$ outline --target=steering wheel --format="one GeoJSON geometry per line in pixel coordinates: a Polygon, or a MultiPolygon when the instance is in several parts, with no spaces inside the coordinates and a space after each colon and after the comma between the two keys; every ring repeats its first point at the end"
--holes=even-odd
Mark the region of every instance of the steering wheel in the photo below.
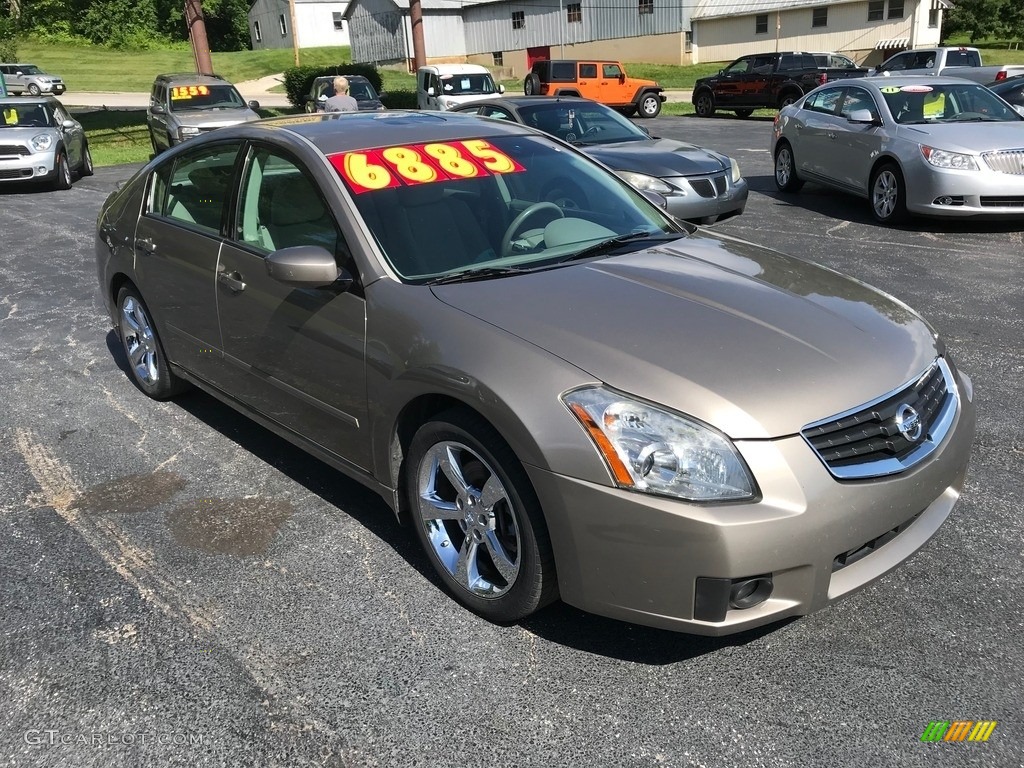
{"type": "Polygon", "coordinates": [[[558,215],[553,218],[564,218],[564,213],[560,207],[551,202],[541,201],[531,205],[516,216],[504,233],[501,244],[501,254],[503,258],[512,255],[512,242],[525,222],[539,212],[548,211],[558,215]]]}

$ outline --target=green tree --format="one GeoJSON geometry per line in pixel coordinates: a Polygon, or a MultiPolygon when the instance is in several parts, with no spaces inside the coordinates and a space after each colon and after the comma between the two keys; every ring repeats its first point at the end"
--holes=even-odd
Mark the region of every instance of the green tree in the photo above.
{"type": "Polygon", "coordinates": [[[944,40],[954,36],[966,35],[972,44],[978,40],[997,35],[1003,31],[1002,15],[1007,4],[1019,5],[1021,0],[957,0],[955,6],[943,14],[942,36],[944,40]]]}
{"type": "Polygon", "coordinates": [[[1004,32],[1010,40],[1019,41],[1024,41],[1024,2],[1009,2],[1004,5],[1001,14],[1001,19],[1004,32]]]}

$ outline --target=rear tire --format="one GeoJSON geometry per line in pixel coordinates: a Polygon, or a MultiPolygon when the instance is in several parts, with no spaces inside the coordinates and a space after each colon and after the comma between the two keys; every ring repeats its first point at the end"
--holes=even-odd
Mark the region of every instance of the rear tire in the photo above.
{"type": "Polygon", "coordinates": [[[735,114],[740,118],[749,118],[752,114],[754,110],[750,109],[736,109],[735,114]]]}
{"type": "Polygon", "coordinates": [[[141,391],[153,399],[160,400],[171,398],[187,388],[187,383],[174,374],[168,362],[151,316],[148,309],[134,285],[126,284],[119,292],[117,300],[118,318],[117,330],[127,359],[132,380],[141,391]]]}
{"type": "Polygon", "coordinates": [[[794,193],[799,191],[803,186],[804,182],[798,177],[792,148],[788,142],[782,140],[776,148],[774,177],[777,188],[780,192],[794,193]]]}
{"type": "Polygon", "coordinates": [[[778,109],[780,110],[795,103],[802,96],[794,92],[789,92],[781,95],[778,104],[778,109]]]}
{"type": "Polygon", "coordinates": [[[713,95],[708,91],[703,91],[698,94],[694,103],[696,114],[700,117],[712,117],[715,113],[715,105],[713,95]]]}
{"type": "Polygon", "coordinates": [[[524,79],[524,94],[528,96],[536,95],[540,95],[540,80],[537,74],[532,72],[524,79]]]}

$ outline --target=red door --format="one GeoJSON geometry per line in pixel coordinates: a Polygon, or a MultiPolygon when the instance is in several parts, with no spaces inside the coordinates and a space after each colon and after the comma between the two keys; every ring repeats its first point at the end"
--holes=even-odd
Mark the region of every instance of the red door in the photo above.
{"type": "Polygon", "coordinates": [[[527,47],[527,68],[531,69],[534,62],[538,60],[545,60],[550,59],[550,46],[541,46],[537,47],[527,47]]]}

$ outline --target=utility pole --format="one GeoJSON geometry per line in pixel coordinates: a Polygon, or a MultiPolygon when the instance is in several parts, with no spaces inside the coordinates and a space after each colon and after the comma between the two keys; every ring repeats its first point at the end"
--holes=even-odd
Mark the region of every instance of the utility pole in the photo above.
{"type": "Polygon", "coordinates": [[[200,0],[185,0],[185,18],[194,55],[196,70],[199,74],[210,75],[214,73],[207,34],[205,25],[205,21],[200,0]]]}
{"type": "Polygon", "coordinates": [[[780,37],[781,27],[781,11],[777,9],[776,30],[775,49],[775,53],[778,54],[779,52],[780,37]]]}
{"type": "Polygon", "coordinates": [[[295,0],[289,0],[290,21],[291,27],[291,34],[293,45],[294,62],[296,67],[300,66],[299,46],[298,35],[296,24],[296,19],[295,0]]]}
{"type": "Polygon", "coordinates": [[[425,46],[424,42],[422,10],[420,0],[410,0],[409,12],[410,24],[412,31],[413,59],[413,70],[416,71],[426,64],[425,46]]]}

